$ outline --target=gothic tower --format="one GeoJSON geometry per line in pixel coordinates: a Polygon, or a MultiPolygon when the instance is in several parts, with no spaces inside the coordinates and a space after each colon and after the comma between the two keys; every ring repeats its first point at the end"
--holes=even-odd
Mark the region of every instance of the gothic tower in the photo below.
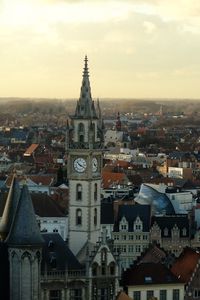
{"type": "Polygon", "coordinates": [[[26,185],[20,190],[19,186],[15,179],[13,179],[8,196],[2,218],[0,225],[0,236],[2,241],[6,244],[8,249],[9,265],[10,289],[10,300],[36,300],[40,299],[40,271],[41,253],[43,242],[35,216],[31,198],[26,185]]]}
{"type": "Polygon", "coordinates": [[[72,135],[70,131],[69,135],[72,138],[68,138],[68,147],[67,151],[68,157],[68,175],[70,196],[69,207],[69,247],[75,255],[81,250],[86,243],[96,243],[100,234],[100,197],[101,179],[102,157],[103,139],[102,128],[98,125],[100,124],[94,103],[92,99],[90,86],[87,55],[85,58],[82,83],[80,95],[76,108],[74,116],[71,117],[72,135]]]}

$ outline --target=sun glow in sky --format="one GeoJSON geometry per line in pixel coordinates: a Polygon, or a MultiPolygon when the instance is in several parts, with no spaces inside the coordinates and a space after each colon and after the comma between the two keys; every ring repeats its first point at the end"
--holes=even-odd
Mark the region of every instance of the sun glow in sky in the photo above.
{"type": "Polygon", "coordinates": [[[0,97],[19,97],[78,98],[81,80],[84,56],[88,54],[91,77],[92,93],[94,98],[101,97],[151,98],[168,97],[200,98],[199,80],[200,74],[200,1],[196,0],[114,0],[0,0],[0,1],[0,97]]]}

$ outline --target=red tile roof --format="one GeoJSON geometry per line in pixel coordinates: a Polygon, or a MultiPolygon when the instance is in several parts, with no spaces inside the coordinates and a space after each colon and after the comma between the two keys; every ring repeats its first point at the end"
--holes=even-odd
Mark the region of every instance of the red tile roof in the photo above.
{"type": "Polygon", "coordinates": [[[39,144],[31,144],[33,145],[29,146],[27,150],[25,151],[24,156],[31,156],[36,149],[38,148],[39,144]]]}
{"type": "Polygon", "coordinates": [[[104,188],[108,188],[112,186],[114,184],[124,184],[128,182],[128,178],[127,178],[126,174],[122,173],[118,173],[103,171],[102,174],[102,178],[103,186],[104,188]]]}
{"type": "Polygon", "coordinates": [[[172,273],[174,274],[186,283],[190,280],[191,277],[200,258],[200,253],[188,247],[184,249],[184,250],[174,264],[171,269],[172,273]]]}
{"type": "Polygon", "coordinates": [[[130,298],[125,292],[121,291],[120,291],[117,296],[116,299],[117,300],[133,300],[133,298],[130,298]]]}
{"type": "Polygon", "coordinates": [[[175,275],[166,267],[163,264],[159,263],[143,263],[132,266],[124,272],[123,277],[123,282],[125,286],[139,285],[143,285],[166,284],[179,283],[183,283],[182,280],[178,279],[176,275],[175,275]]]}

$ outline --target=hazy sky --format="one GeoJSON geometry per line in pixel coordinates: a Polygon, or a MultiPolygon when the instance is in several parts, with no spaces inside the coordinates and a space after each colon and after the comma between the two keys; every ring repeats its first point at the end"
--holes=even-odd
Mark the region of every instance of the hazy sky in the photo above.
{"type": "Polygon", "coordinates": [[[91,78],[92,94],[94,98],[117,97],[135,98],[140,97],[183,97],[200,98],[200,0],[79,0],[0,0],[0,97],[8,96],[35,97],[79,98],[84,55],[88,55],[91,78]]]}

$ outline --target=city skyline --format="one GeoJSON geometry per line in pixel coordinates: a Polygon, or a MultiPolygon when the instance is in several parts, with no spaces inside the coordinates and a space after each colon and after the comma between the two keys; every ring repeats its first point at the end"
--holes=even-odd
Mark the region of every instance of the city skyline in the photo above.
{"type": "Polygon", "coordinates": [[[200,61],[199,54],[200,42],[198,38],[200,33],[200,22],[199,18],[200,4],[193,0],[178,0],[171,2],[159,0],[92,1],[32,0],[28,1],[20,0],[3,0],[0,4],[0,61],[1,69],[0,97],[7,97],[79,98],[79,88],[81,80],[80,71],[86,53],[89,60],[89,70],[91,75],[92,93],[93,98],[184,98],[200,98],[198,87],[199,69],[200,61]]]}

